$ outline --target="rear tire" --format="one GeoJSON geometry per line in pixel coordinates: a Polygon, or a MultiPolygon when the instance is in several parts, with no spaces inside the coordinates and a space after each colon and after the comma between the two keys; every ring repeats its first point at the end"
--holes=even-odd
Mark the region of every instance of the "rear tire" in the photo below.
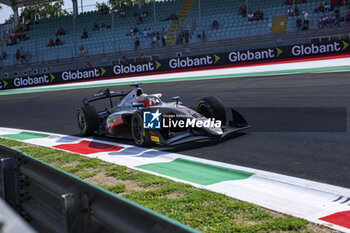
{"type": "Polygon", "coordinates": [[[215,120],[220,120],[222,123],[222,125],[225,125],[226,121],[226,111],[224,106],[222,102],[219,98],[214,96],[209,96],[211,97],[206,97],[200,100],[197,106],[197,112],[206,117],[207,118],[215,118],[215,120]]]}
{"type": "Polygon", "coordinates": [[[93,106],[87,105],[88,106],[84,106],[80,107],[77,111],[77,114],[78,126],[80,130],[80,133],[85,136],[91,135],[94,131],[98,130],[99,126],[99,117],[96,110],[93,106]]]}
{"type": "Polygon", "coordinates": [[[149,130],[145,129],[143,124],[143,120],[142,113],[138,112],[136,112],[132,115],[131,122],[131,129],[134,141],[136,145],[144,147],[147,147],[151,145],[150,135],[149,134],[149,130]]]}

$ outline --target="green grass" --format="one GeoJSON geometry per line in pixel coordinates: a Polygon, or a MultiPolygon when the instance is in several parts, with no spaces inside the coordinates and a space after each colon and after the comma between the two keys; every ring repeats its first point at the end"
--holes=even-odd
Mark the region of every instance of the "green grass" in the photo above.
{"type": "Polygon", "coordinates": [[[26,144],[23,143],[18,141],[5,139],[4,138],[0,138],[0,145],[2,145],[8,147],[22,146],[26,144]]]}
{"type": "Polygon", "coordinates": [[[126,186],[124,184],[121,184],[117,185],[109,185],[101,186],[105,189],[117,194],[120,193],[124,192],[126,190],[126,186]]]}
{"type": "Polygon", "coordinates": [[[49,148],[41,147],[35,147],[8,139],[0,139],[0,144],[10,147],[21,146],[20,150],[40,160],[50,164],[81,178],[89,181],[103,188],[169,217],[204,232],[317,232],[314,225],[309,223],[305,220],[275,213],[253,204],[236,200],[221,194],[196,188],[184,183],[176,182],[169,179],[134,170],[128,168],[123,166],[107,163],[95,158],[88,158],[75,154],[49,148]]]}

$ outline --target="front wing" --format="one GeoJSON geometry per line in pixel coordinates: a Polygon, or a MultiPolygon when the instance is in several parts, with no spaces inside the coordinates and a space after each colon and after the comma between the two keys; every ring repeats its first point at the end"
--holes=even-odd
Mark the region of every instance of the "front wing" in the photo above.
{"type": "Polygon", "coordinates": [[[204,140],[208,140],[228,137],[228,136],[237,132],[249,129],[250,127],[249,123],[246,121],[242,115],[233,109],[229,109],[231,110],[231,115],[227,126],[222,126],[223,134],[221,135],[217,135],[211,134],[207,131],[199,130],[190,130],[168,139],[164,139],[158,131],[153,130],[150,132],[151,140],[156,143],[169,146],[173,146],[190,142],[204,140]]]}

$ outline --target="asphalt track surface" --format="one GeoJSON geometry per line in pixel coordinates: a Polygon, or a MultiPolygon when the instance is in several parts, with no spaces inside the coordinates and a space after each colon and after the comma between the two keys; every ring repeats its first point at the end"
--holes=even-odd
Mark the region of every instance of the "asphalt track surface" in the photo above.
{"type": "MultiPolygon", "coordinates": [[[[198,100],[206,96],[215,95],[222,99],[225,105],[238,108],[251,124],[253,129],[244,133],[233,135],[230,139],[210,143],[206,142],[189,144],[174,148],[157,148],[202,158],[254,168],[350,188],[350,131],[345,122],[349,122],[349,114],[345,115],[350,106],[350,72],[345,73],[307,74],[287,75],[263,77],[251,77],[190,81],[172,82],[149,84],[142,86],[146,93],[163,93],[163,101],[169,101],[174,96],[179,95],[186,106],[196,106],[198,100]],[[295,129],[283,128],[282,125],[292,125],[303,121],[303,116],[290,117],[286,122],[282,121],[291,110],[285,112],[283,108],[325,108],[327,111],[317,110],[312,114],[321,115],[324,119],[312,121],[313,116],[306,114],[305,119],[315,125],[303,132],[304,125],[306,129],[310,124],[303,124],[295,129]],[[269,119],[269,114],[264,113],[263,109],[273,107],[279,115],[274,119],[269,119]],[[282,127],[269,132],[268,127],[264,127],[263,122],[271,126],[274,121],[282,127]],[[316,129],[324,129],[319,133],[316,129]],[[323,127],[330,123],[330,127],[323,127]]],[[[0,127],[19,128],[71,135],[78,135],[76,119],[76,110],[81,104],[81,99],[98,91],[100,88],[81,89],[9,95],[0,96],[0,127]]],[[[129,91],[130,86],[117,86],[110,89],[115,90],[129,91]]],[[[103,138],[109,140],[125,143],[133,143],[129,141],[103,138]]]]}

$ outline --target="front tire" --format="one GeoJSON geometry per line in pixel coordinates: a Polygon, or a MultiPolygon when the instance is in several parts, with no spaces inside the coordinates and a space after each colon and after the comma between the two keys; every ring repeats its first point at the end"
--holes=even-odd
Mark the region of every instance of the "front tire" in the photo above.
{"type": "Polygon", "coordinates": [[[206,97],[200,100],[197,106],[197,112],[199,113],[207,118],[215,118],[216,120],[220,120],[222,123],[222,125],[225,125],[226,121],[226,111],[224,106],[222,102],[219,98],[214,96],[209,96],[211,97],[206,97]]]}
{"type": "Polygon", "coordinates": [[[99,118],[95,108],[92,106],[88,106],[90,105],[86,106],[83,106],[78,109],[77,114],[78,126],[81,134],[85,136],[91,135],[94,131],[98,130],[99,126],[99,118]]]}
{"type": "Polygon", "coordinates": [[[136,145],[144,147],[147,147],[151,145],[150,135],[149,134],[149,130],[148,130],[144,128],[142,115],[140,112],[136,112],[132,115],[131,122],[131,129],[134,141],[136,145]]]}

